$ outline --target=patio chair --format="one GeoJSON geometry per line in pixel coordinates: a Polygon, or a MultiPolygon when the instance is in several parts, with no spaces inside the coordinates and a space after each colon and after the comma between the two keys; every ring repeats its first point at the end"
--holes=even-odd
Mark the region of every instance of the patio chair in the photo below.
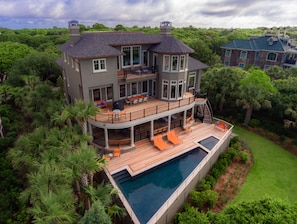
{"type": "Polygon", "coordinates": [[[112,121],[114,114],[114,112],[108,110],[107,113],[108,117],[108,121],[110,118],[112,121]]]}
{"type": "Polygon", "coordinates": [[[106,161],[110,161],[111,158],[109,156],[104,155],[102,156],[104,160],[105,158],[106,161]]]}
{"type": "Polygon", "coordinates": [[[181,139],[178,137],[176,135],[174,130],[170,130],[172,131],[167,132],[167,137],[169,141],[175,145],[179,144],[183,142],[182,139],[181,139]]]}
{"type": "Polygon", "coordinates": [[[148,96],[146,96],[143,98],[143,102],[147,102],[148,100],[148,96]]]}
{"type": "Polygon", "coordinates": [[[163,140],[162,135],[158,135],[157,137],[156,135],[153,139],[154,145],[155,146],[160,150],[161,150],[161,151],[169,148],[169,145],[163,140]]]}
{"type": "Polygon", "coordinates": [[[133,102],[131,103],[136,104],[138,103],[138,98],[133,99],[133,102]]]}
{"type": "Polygon", "coordinates": [[[114,151],[113,156],[115,157],[119,157],[121,153],[121,149],[119,148],[114,148],[114,151]]]}
{"type": "Polygon", "coordinates": [[[141,69],[143,73],[148,73],[148,67],[144,64],[142,64],[141,69]]]}
{"type": "Polygon", "coordinates": [[[192,131],[191,127],[190,127],[186,125],[184,128],[185,129],[187,133],[192,132],[192,131]]]}
{"type": "Polygon", "coordinates": [[[120,112],[120,117],[125,116],[126,119],[126,110],[124,110],[120,112]]]}

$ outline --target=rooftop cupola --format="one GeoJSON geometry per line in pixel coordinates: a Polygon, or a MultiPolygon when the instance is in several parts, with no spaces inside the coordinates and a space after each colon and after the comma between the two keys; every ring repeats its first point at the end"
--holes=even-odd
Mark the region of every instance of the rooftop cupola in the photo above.
{"type": "Polygon", "coordinates": [[[164,21],[160,23],[160,34],[167,36],[170,36],[171,34],[172,23],[168,21],[164,21]]]}
{"type": "Polygon", "coordinates": [[[70,33],[70,44],[73,45],[77,42],[79,41],[80,37],[80,28],[78,22],[79,21],[73,20],[68,22],[68,26],[70,33]]]}

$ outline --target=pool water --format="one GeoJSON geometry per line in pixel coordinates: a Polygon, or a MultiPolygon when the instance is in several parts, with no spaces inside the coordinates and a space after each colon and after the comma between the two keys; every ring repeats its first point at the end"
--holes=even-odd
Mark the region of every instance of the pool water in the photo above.
{"type": "Polygon", "coordinates": [[[202,145],[208,149],[210,150],[217,144],[219,140],[216,138],[212,136],[209,137],[198,142],[198,143],[202,145]]]}
{"type": "Polygon", "coordinates": [[[198,147],[180,156],[136,176],[132,177],[130,175],[126,170],[120,172],[112,175],[117,184],[132,208],[140,223],[147,223],[151,218],[180,185],[197,166],[207,154],[204,150],[198,147]]]}

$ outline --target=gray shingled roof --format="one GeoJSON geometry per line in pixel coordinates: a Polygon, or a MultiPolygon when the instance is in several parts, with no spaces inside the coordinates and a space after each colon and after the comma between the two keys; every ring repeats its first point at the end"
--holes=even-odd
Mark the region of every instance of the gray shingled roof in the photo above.
{"type": "Polygon", "coordinates": [[[281,52],[285,52],[285,48],[286,44],[284,44],[282,40],[277,37],[265,36],[261,36],[263,37],[254,37],[249,40],[236,39],[232,41],[229,42],[221,47],[221,48],[228,49],[233,49],[252,50],[257,51],[261,50],[272,51],[277,52],[275,51],[281,52]],[[269,40],[269,39],[273,40],[275,44],[270,45],[268,44],[269,40]]]}
{"type": "Polygon", "coordinates": [[[204,69],[209,68],[209,66],[192,57],[189,57],[188,62],[188,69],[189,71],[200,70],[204,69]]]}
{"type": "Polygon", "coordinates": [[[70,42],[67,42],[59,47],[60,50],[67,53],[72,57],[77,58],[94,58],[118,56],[123,55],[121,51],[115,48],[115,46],[136,45],[142,45],[146,44],[151,45],[155,45],[149,50],[160,53],[180,54],[185,53],[191,53],[195,51],[175,38],[171,36],[164,36],[160,34],[145,34],[141,32],[88,32],[81,34],[79,41],[72,46],[70,42]]]}
{"type": "Polygon", "coordinates": [[[167,54],[165,53],[172,54],[181,54],[192,53],[195,51],[174,37],[172,36],[162,36],[162,38],[161,43],[150,48],[149,50],[153,52],[167,54]]]}

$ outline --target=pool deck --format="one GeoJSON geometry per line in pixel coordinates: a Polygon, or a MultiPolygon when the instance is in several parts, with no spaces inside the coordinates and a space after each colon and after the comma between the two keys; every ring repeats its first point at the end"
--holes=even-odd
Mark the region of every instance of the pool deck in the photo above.
{"type": "Polygon", "coordinates": [[[227,133],[223,131],[216,128],[214,124],[196,123],[191,127],[193,132],[188,132],[184,131],[179,128],[175,129],[177,136],[183,140],[183,144],[175,145],[166,141],[169,145],[168,149],[161,151],[153,145],[154,144],[147,139],[135,143],[136,149],[129,152],[121,153],[120,157],[115,157],[110,160],[107,165],[106,169],[111,175],[116,173],[126,168],[130,174],[134,176],[162,163],[163,163],[183,153],[199,146],[209,152],[206,148],[199,144],[198,141],[202,140],[210,136],[213,136],[220,140],[227,133]]]}

